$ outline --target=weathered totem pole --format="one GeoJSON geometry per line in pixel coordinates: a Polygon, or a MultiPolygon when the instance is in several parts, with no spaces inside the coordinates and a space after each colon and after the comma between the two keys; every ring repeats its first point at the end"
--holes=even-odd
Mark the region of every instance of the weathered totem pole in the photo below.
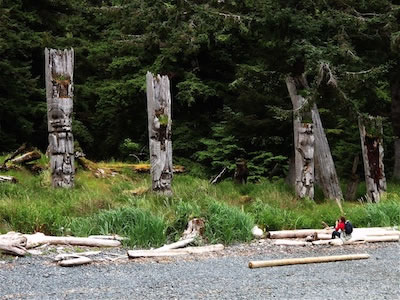
{"type": "Polygon", "coordinates": [[[298,152],[301,158],[296,163],[296,192],[301,198],[308,197],[313,200],[314,196],[314,145],[315,139],[313,131],[313,123],[301,123],[298,132],[298,137],[296,147],[296,152],[298,152]]]}
{"type": "Polygon", "coordinates": [[[295,177],[295,187],[296,195],[301,198],[308,197],[313,199],[314,195],[314,144],[313,123],[302,123],[302,114],[301,110],[306,101],[302,96],[297,93],[295,81],[292,77],[287,77],[286,82],[287,86],[292,103],[294,112],[293,121],[294,140],[295,160],[295,177]]]}
{"type": "Polygon", "coordinates": [[[383,139],[382,119],[370,117],[366,118],[359,117],[359,126],[361,141],[361,145],[364,164],[364,169],[368,200],[374,202],[379,202],[381,196],[386,190],[386,180],[384,171],[383,156],[384,158],[383,139]]]}
{"type": "Polygon", "coordinates": [[[151,170],[152,186],[153,191],[168,195],[172,194],[171,184],[173,175],[172,154],[171,127],[172,122],[171,117],[171,104],[170,85],[168,77],[159,75],[155,76],[148,71],[146,76],[147,92],[148,126],[151,170]]]}
{"type": "Polygon", "coordinates": [[[74,186],[74,156],[72,126],[73,98],[73,81],[74,53],[73,49],[69,50],[58,50],[45,48],[45,55],[46,92],[49,141],[50,166],[52,178],[52,183],[53,187],[58,187],[69,188],[74,186]]]}

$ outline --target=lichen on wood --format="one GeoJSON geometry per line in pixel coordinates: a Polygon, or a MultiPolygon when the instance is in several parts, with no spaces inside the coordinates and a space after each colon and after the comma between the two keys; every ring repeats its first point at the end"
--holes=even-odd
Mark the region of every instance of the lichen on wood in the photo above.
{"type": "Polygon", "coordinates": [[[72,126],[73,98],[73,81],[74,53],[73,49],[69,50],[58,50],[45,48],[46,89],[49,140],[50,168],[51,168],[52,182],[53,187],[63,187],[68,188],[74,186],[74,156],[72,126]]]}

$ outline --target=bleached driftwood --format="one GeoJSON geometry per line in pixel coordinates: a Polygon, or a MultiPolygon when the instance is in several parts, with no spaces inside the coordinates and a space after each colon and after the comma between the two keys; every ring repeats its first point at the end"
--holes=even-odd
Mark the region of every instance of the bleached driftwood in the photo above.
{"type": "Polygon", "coordinates": [[[297,230],[291,230],[271,231],[267,232],[267,237],[272,239],[276,239],[297,238],[305,238],[316,233],[332,233],[333,229],[301,229],[297,230]]]}
{"type": "Polygon", "coordinates": [[[155,250],[132,250],[128,251],[128,258],[151,257],[162,257],[175,256],[193,254],[201,254],[211,252],[220,251],[224,249],[224,246],[221,244],[214,245],[198,247],[190,247],[179,249],[175,249],[163,251],[155,250]]]}
{"type": "Polygon", "coordinates": [[[85,251],[87,252],[75,253],[61,254],[57,255],[54,259],[55,261],[59,261],[66,260],[74,258],[84,257],[97,255],[101,253],[101,251],[85,251]]]}
{"type": "Polygon", "coordinates": [[[319,263],[351,260],[368,259],[370,256],[367,254],[354,254],[350,255],[326,256],[320,257],[316,257],[296,258],[284,259],[264,261],[249,261],[249,268],[271,267],[275,266],[279,266],[299,264],[319,263]]]}
{"type": "Polygon", "coordinates": [[[67,267],[75,266],[80,265],[87,264],[92,262],[92,259],[91,259],[87,257],[82,256],[80,257],[73,258],[71,259],[63,260],[58,263],[60,266],[67,267]]]}
{"type": "Polygon", "coordinates": [[[305,241],[295,240],[294,240],[277,239],[272,243],[276,245],[293,246],[304,246],[311,245],[311,243],[305,241]]]}
{"type": "Polygon", "coordinates": [[[62,245],[76,245],[80,246],[101,247],[117,247],[121,245],[121,242],[116,240],[110,240],[98,239],[79,237],[65,237],[51,236],[47,236],[42,233],[37,233],[33,234],[28,234],[24,235],[27,239],[27,248],[33,248],[43,244],[62,245]]]}
{"type": "Polygon", "coordinates": [[[9,233],[2,235],[0,235],[0,251],[6,252],[14,255],[23,256],[27,253],[26,248],[27,239],[22,234],[14,232],[9,232],[9,233]]]}
{"type": "Polygon", "coordinates": [[[186,246],[195,241],[195,240],[194,236],[193,238],[189,238],[175,242],[175,243],[168,244],[154,250],[157,251],[166,251],[168,250],[182,248],[186,246]]]}
{"type": "Polygon", "coordinates": [[[251,231],[253,235],[253,237],[259,239],[263,237],[264,235],[264,234],[263,230],[256,225],[252,228],[252,230],[251,231]]]}
{"type": "Polygon", "coordinates": [[[17,183],[17,179],[15,177],[11,176],[6,176],[0,175],[0,182],[6,182],[13,183],[17,183]]]}
{"type": "Polygon", "coordinates": [[[119,241],[128,240],[129,238],[118,236],[120,235],[92,235],[87,238],[95,239],[110,240],[115,240],[119,241]]]}
{"type": "Polygon", "coordinates": [[[204,234],[205,226],[205,220],[202,218],[194,218],[188,222],[188,224],[187,228],[183,233],[182,239],[186,239],[194,237],[199,237],[203,235],[204,234]]]}

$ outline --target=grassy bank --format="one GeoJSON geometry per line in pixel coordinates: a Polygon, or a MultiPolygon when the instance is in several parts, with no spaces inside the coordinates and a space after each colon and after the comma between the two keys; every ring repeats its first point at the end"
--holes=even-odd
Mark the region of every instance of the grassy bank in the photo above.
{"type": "MultiPolygon", "coordinates": [[[[73,190],[54,189],[50,187],[50,177],[47,171],[38,176],[32,176],[28,171],[11,171],[6,174],[18,177],[19,184],[0,184],[0,232],[4,233],[11,230],[27,233],[39,231],[49,234],[86,236],[90,234],[119,234],[130,238],[126,243],[131,247],[135,246],[146,247],[161,245],[166,242],[178,239],[186,227],[188,220],[195,217],[202,217],[206,219],[205,235],[210,242],[222,242],[227,244],[239,241],[249,241],[251,237],[251,229],[255,223],[268,230],[304,228],[321,228],[321,220],[332,225],[341,213],[335,202],[325,200],[320,197],[316,201],[296,199],[291,189],[282,181],[270,182],[266,180],[259,183],[239,186],[227,181],[212,186],[205,180],[186,175],[176,175],[173,183],[174,197],[159,196],[149,192],[133,196],[132,189],[145,190],[150,184],[148,175],[140,175],[128,169],[123,169],[122,174],[105,179],[96,178],[89,172],[79,170],[76,177],[76,186],[73,190]]],[[[356,227],[367,226],[392,226],[400,224],[400,185],[389,184],[388,192],[379,204],[372,204],[356,202],[345,202],[343,206],[347,217],[352,220],[356,227]]]]}

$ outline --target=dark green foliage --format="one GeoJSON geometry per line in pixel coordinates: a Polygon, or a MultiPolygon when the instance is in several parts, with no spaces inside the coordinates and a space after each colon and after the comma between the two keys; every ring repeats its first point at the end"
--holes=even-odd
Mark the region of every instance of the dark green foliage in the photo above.
{"type": "Polygon", "coordinates": [[[89,158],[106,159],[111,157],[125,159],[130,154],[125,141],[129,139],[140,146],[140,152],[148,144],[145,81],[146,71],[168,75],[171,81],[173,104],[173,138],[174,156],[182,161],[195,160],[203,165],[210,177],[226,166],[233,171],[235,159],[242,157],[248,161],[252,181],[264,177],[284,177],[287,167],[287,157],[291,157],[292,147],[291,104],[284,81],[286,76],[306,73],[310,87],[299,91],[301,95],[309,96],[317,103],[340,176],[348,178],[354,155],[360,150],[356,116],[361,113],[385,117],[384,131],[386,172],[390,175],[393,162],[393,138],[392,123],[397,128],[397,122],[390,119],[391,105],[390,87],[399,76],[400,10],[388,0],[361,1],[213,1],[115,1],[3,0],[0,5],[0,137],[1,141],[0,152],[13,150],[23,142],[29,142],[45,151],[47,144],[46,111],[44,88],[43,47],[59,48],[74,47],[76,56],[75,64],[74,131],[75,138],[89,158]],[[317,85],[318,68],[322,61],[330,64],[343,94],[325,85],[317,85]]]}

